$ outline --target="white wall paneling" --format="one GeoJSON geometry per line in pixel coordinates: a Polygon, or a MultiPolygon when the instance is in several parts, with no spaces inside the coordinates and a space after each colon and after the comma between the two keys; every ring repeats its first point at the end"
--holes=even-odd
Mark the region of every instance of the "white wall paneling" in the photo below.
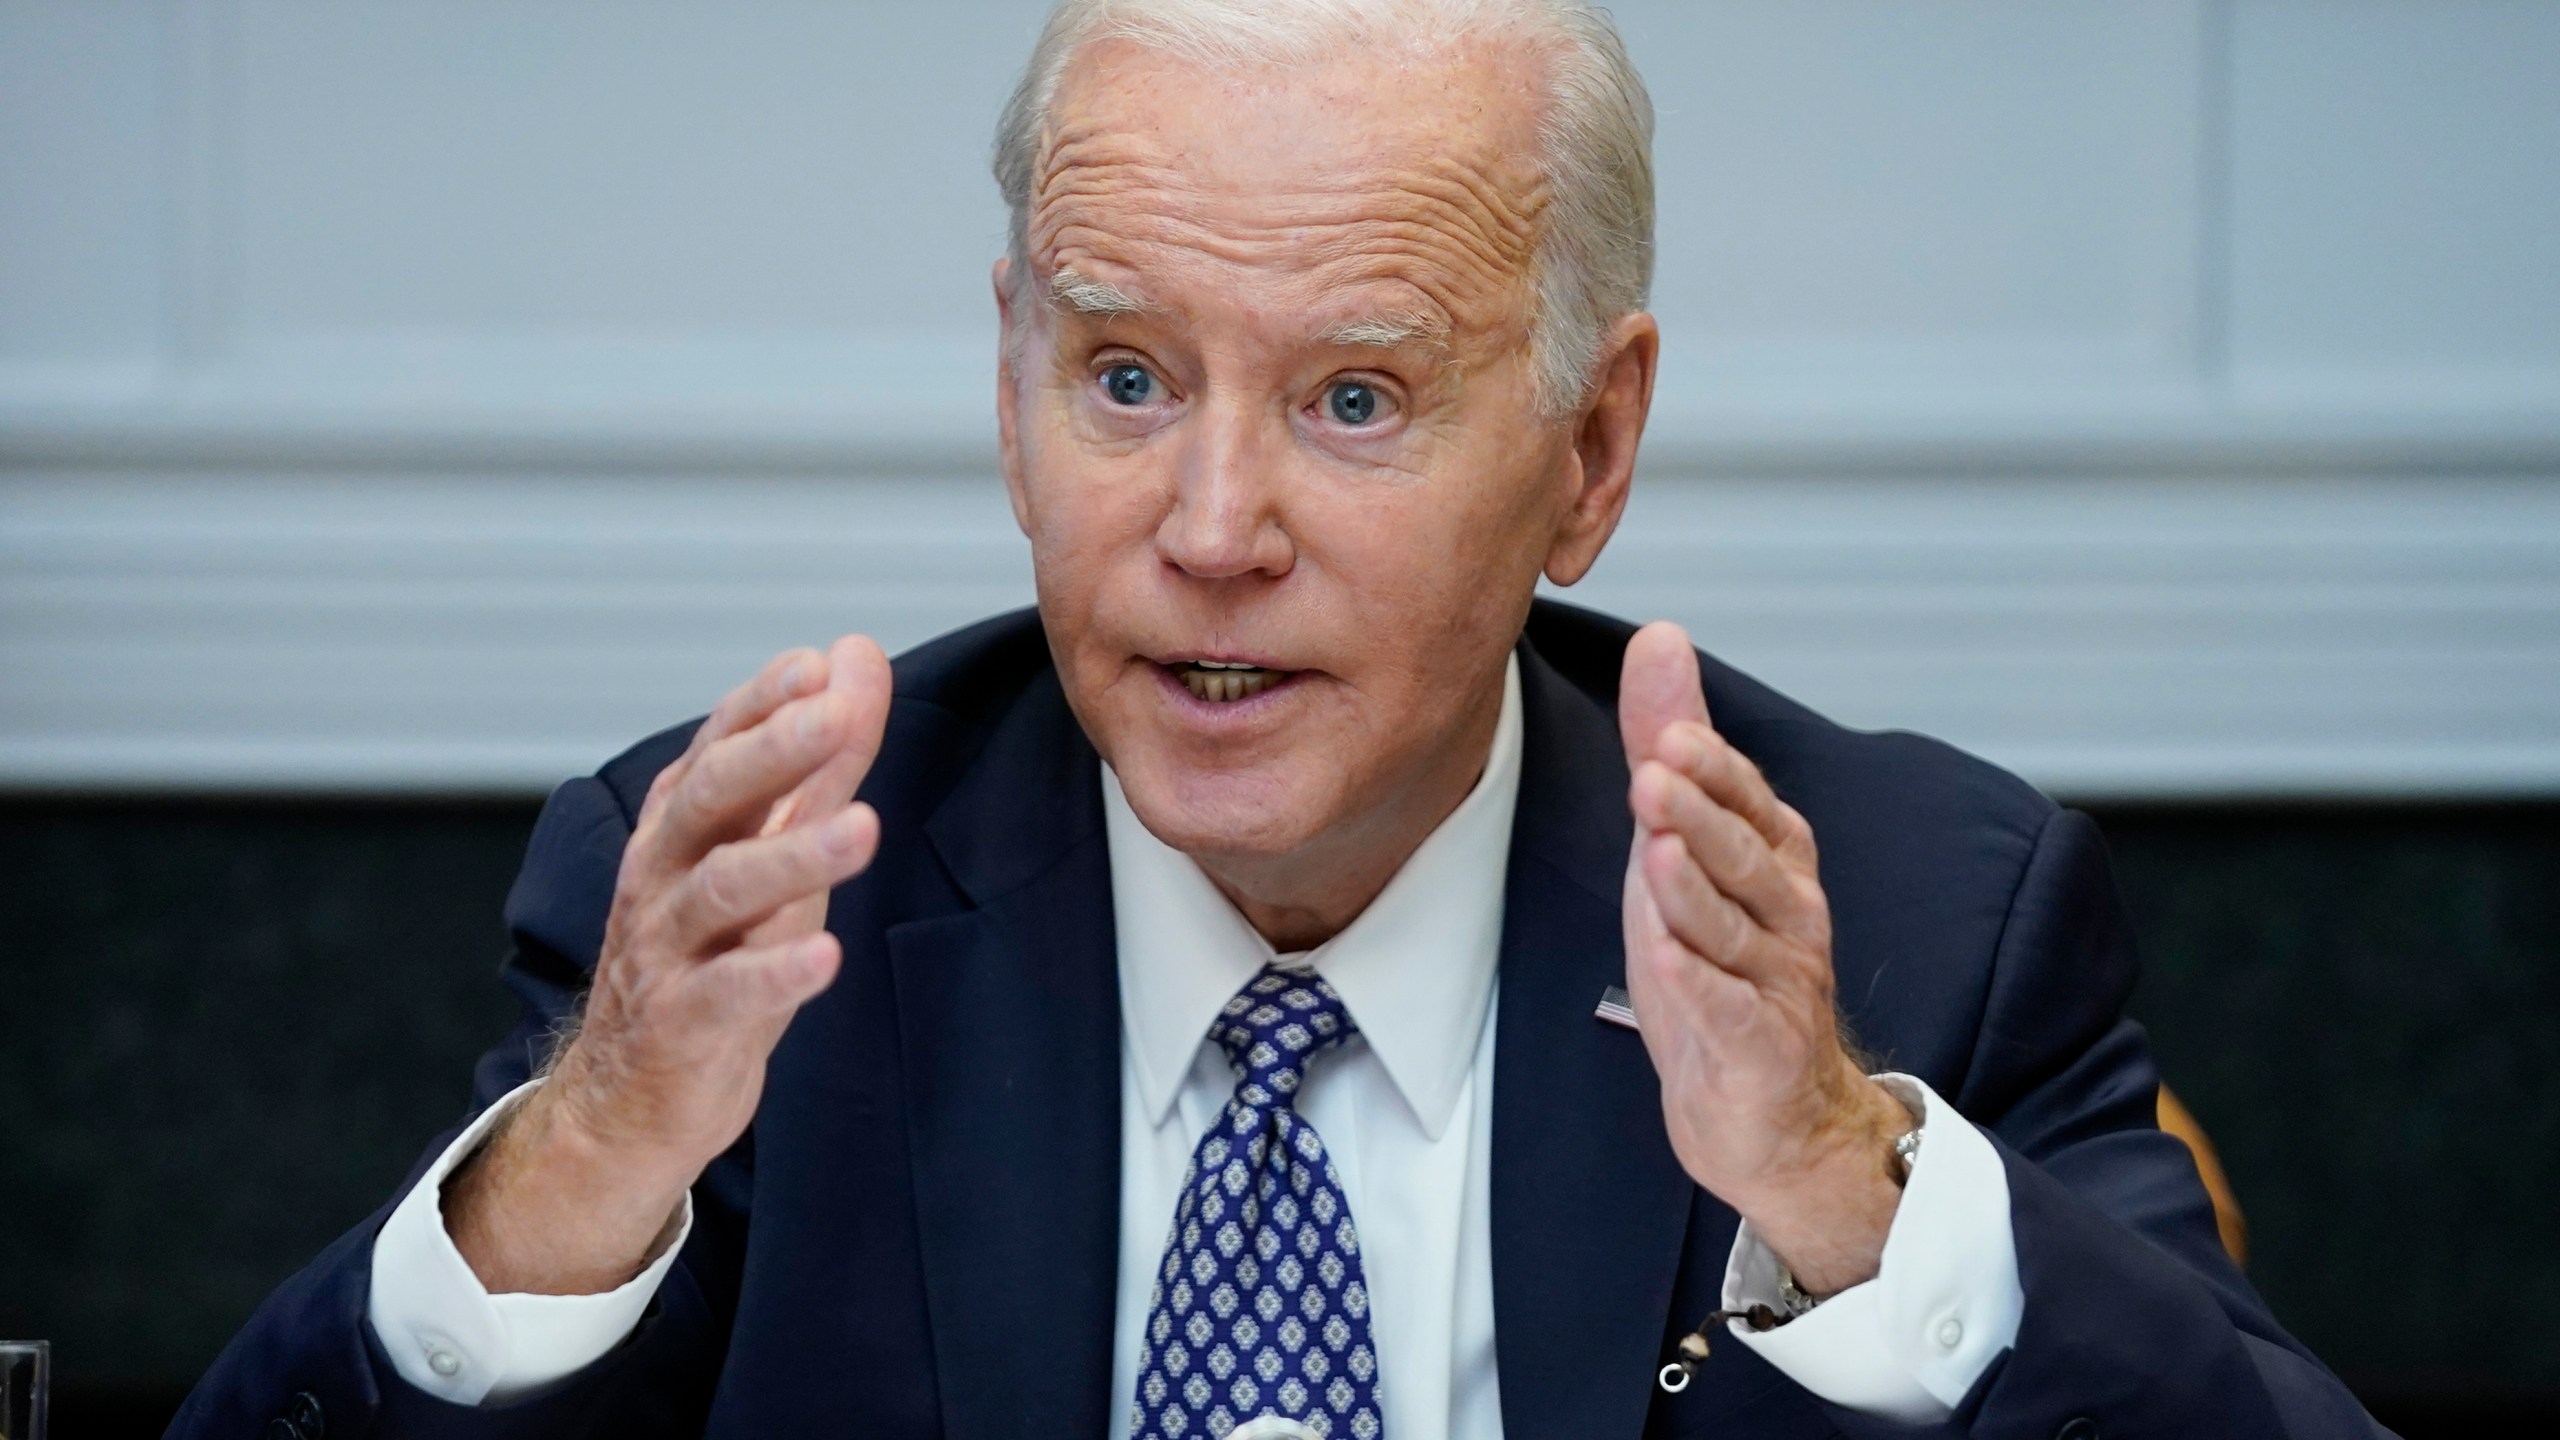
{"type": "MultiPolygon", "coordinates": [[[[989,262],[1003,224],[983,163],[993,116],[1043,6],[559,0],[350,7],[319,0],[0,0],[0,787],[527,792],[706,702],[772,648],[859,626],[904,642],[1028,596],[1027,564],[992,479],[989,262]]],[[[1616,6],[1661,107],[1663,383],[1635,518],[1585,592],[1594,603],[1686,619],[1714,648],[1852,722],[1935,730],[2074,794],[2560,793],[2560,86],[2560,9],[2528,0],[2174,0],[2106,7],[2024,0],[1633,0],[1616,6]]]]}
{"type": "Polygon", "coordinates": [[[936,478],[827,478],[514,474],[500,476],[92,471],[17,474],[0,503],[0,774],[19,784],[276,790],[536,792],[595,765],[636,738],[706,708],[771,652],[859,627],[900,649],[966,620],[1028,601],[1029,569],[998,486],[936,478]]]}
{"type": "MultiPolygon", "coordinates": [[[[533,792],[706,705],[770,651],[859,626],[898,647],[1029,598],[1028,565],[993,481],[940,477],[295,474],[22,471],[0,509],[0,772],[20,786],[533,792]]],[[[1833,480],[1790,477],[1649,478],[1620,540],[1574,598],[1626,613],[1682,619],[1710,649],[1853,723],[1941,733],[2073,795],[2560,790],[2560,489],[2540,480],[2046,478],[1833,480]]]]}
{"type": "Polygon", "coordinates": [[[1623,614],[1680,618],[1707,648],[1854,725],[1919,730],[1953,739],[2069,796],[2560,793],[2560,486],[2547,478],[2260,476],[2190,478],[2098,473],[1989,479],[1910,476],[1860,480],[1737,477],[1649,483],[1582,598],[1623,614]]]}
{"type": "Polygon", "coordinates": [[[0,4],[0,370],[23,388],[47,374],[62,376],[150,358],[161,340],[162,188],[163,99],[171,35],[150,6],[105,3],[96,5],[0,4]]]}

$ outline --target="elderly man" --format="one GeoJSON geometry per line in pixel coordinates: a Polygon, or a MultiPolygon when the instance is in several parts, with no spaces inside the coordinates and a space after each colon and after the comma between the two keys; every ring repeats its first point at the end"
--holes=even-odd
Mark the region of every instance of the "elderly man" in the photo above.
{"type": "Polygon", "coordinates": [[[481,1064],[479,1119],[432,1154],[403,1197],[282,1288],[220,1360],[174,1435],[1514,1437],[1681,1435],[2357,1435],[2371,1424],[2224,1262],[2194,1168],[2150,1122],[2156,1077],[2120,1007],[2132,969],[2094,830],[2005,775],[1922,739],[1847,733],[1693,651],[1683,635],[1532,601],[1590,568],[1622,513],[1651,391],[1649,101],[1603,14],[1569,0],[1075,0],[1054,14],[1002,124],[996,161],[1014,237],[996,272],[1004,476],[1034,556],[1040,603],[888,661],[860,638],[779,657],[698,724],[650,740],[552,797],[509,905],[524,1023],[481,1064]]]}

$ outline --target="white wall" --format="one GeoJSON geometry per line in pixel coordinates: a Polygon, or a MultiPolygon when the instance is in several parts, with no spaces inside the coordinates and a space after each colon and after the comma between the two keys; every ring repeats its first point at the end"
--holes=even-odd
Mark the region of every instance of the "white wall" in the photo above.
{"type": "MultiPolygon", "coordinates": [[[[0,787],[533,790],[704,704],[766,652],[856,626],[901,644],[1028,596],[1027,563],[991,475],[989,262],[1003,221],[983,164],[988,131],[1040,5],[522,0],[0,0],[0,787]]],[[[1935,730],[2071,794],[2560,792],[2560,7],[2537,0],[1736,0],[1616,6],[1661,107],[1663,387],[1635,512],[1584,597],[1689,622],[1712,648],[1851,722],[1935,730]]]]}

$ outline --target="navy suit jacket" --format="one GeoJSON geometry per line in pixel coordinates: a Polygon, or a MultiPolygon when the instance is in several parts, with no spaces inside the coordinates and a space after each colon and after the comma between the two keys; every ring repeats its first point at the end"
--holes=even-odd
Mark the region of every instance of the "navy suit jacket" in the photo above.
{"type": "MultiPolygon", "coordinates": [[[[1834,916],[1837,988],[1847,1024],[1881,1064],[1920,1076],[1990,1133],[2007,1168],[2025,1310],[2020,1336],[1946,1426],[1915,1432],[1826,1406],[1736,1343],[1720,1343],[1685,1394],[1663,1395],[1653,1379],[1677,1338],[1715,1307],[1737,1216],[1682,1173],[1665,1136],[1656,1079],[1638,1036],[1592,1014],[1624,967],[1618,902],[1632,826],[1613,704],[1627,624],[1541,601],[1520,644],[1525,742],[1501,950],[1490,1205],[1500,1390],[1512,1439],[1662,1436],[2358,1436],[2378,1433],[2343,1387],[2277,1325],[2222,1251],[2189,1153],[2153,1124],[2157,1078],[2141,1032],[2121,1016],[2135,961],[2094,826],[2000,771],[1922,737],[1845,731],[1712,659],[1703,670],[1714,722],[1813,824],[1834,916]]],[[[408,1436],[1063,1437],[1106,1433],[1118,1264],[1120,1008],[1098,760],[1065,702],[1036,615],[1022,611],[949,636],[900,659],[885,748],[863,790],[885,826],[878,863],[834,894],[828,922],[845,947],[841,977],[788,1028],[750,1133],[698,1181],[695,1230],[635,1335],[591,1369],[535,1400],[474,1410],[430,1399],[395,1376],[364,1319],[376,1214],[281,1287],[217,1361],[169,1432],[176,1437],[408,1436]]],[[[527,1078],[596,963],[619,857],[650,780],[688,741],[690,726],[655,737],[550,798],[507,908],[523,1022],[478,1065],[481,1107],[527,1078]]]]}

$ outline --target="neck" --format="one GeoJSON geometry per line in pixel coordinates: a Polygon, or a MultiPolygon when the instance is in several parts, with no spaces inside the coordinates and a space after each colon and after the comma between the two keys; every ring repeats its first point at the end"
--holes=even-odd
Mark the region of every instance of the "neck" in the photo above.
{"type": "Polygon", "coordinates": [[[1409,783],[1395,787],[1387,802],[1329,827],[1317,842],[1286,856],[1258,861],[1198,859],[1204,873],[1269,944],[1283,954],[1311,949],[1337,936],[1365,911],[1419,847],[1467,797],[1486,768],[1501,713],[1504,685],[1497,681],[1487,703],[1473,707],[1453,733],[1423,750],[1425,766],[1409,783]],[[1430,763],[1434,757],[1457,757],[1445,763],[1430,763]]]}

